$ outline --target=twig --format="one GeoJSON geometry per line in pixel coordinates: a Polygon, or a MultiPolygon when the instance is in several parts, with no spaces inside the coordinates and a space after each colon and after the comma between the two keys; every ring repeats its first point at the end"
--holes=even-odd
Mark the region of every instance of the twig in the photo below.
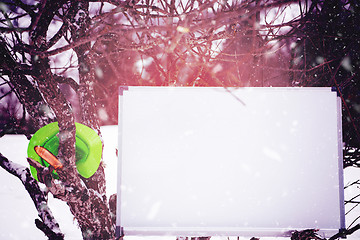
{"type": "Polygon", "coordinates": [[[341,231],[328,239],[331,240],[335,240],[341,237],[343,237],[349,235],[350,235],[356,231],[360,229],[360,224],[355,225],[353,228],[352,228],[341,231]]]}

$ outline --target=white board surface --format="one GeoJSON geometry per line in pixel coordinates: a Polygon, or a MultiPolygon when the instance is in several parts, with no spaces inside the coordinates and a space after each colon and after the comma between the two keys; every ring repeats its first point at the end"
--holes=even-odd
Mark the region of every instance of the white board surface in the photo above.
{"type": "Polygon", "coordinates": [[[230,235],[273,236],[288,235],[291,230],[320,229],[324,234],[331,235],[344,227],[341,139],[341,122],[339,103],[336,93],[327,88],[230,88],[129,87],[121,92],[119,99],[119,151],[117,225],[124,235],[176,235],[197,236],[230,235]]]}

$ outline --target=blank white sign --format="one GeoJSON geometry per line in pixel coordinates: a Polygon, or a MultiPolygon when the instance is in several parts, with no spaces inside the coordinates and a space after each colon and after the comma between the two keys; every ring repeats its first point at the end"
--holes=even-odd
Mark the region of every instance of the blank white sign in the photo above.
{"type": "Polygon", "coordinates": [[[212,236],[216,235],[287,236],[292,230],[318,229],[327,236],[334,234],[344,227],[341,137],[341,105],[335,93],[328,88],[229,88],[129,87],[120,91],[119,100],[119,151],[117,225],[122,235],[163,235],[212,236]]]}

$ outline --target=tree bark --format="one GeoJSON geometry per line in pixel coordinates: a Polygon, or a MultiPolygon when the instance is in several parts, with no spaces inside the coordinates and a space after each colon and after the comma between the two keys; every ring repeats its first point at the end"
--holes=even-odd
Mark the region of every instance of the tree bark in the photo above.
{"type": "Polygon", "coordinates": [[[16,62],[12,57],[3,39],[0,36],[0,56],[2,57],[2,61],[0,63],[0,68],[6,70],[8,73],[9,79],[12,85],[14,90],[18,93],[19,101],[24,105],[27,112],[37,124],[41,127],[49,123],[54,117],[53,112],[48,108],[41,95],[37,88],[34,87],[25,76],[22,71],[23,71],[23,67],[16,62]]]}

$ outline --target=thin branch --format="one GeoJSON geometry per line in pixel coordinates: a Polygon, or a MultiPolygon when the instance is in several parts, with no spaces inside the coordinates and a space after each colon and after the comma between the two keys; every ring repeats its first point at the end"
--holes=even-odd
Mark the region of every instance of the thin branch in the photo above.
{"type": "Polygon", "coordinates": [[[347,215],[348,214],[360,205],[360,203],[356,203],[358,204],[354,204],[356,205],[354,206],[344,214],[347,215]]]}
{"type": "Polygon", "coordinates": [[[28,28],[24,28],[10,27],[0,27],[0,32],[3,33],[9,33],[16,32],[20,33],[28,31],[28,28]]]}
{"type": "Polygon", "coordinates": [[[47,1],[48,0],[40,0],[40,2],[39,7],[40,7],[37,13],[36,14],[32,19],[31,24],[29,27],[30,30],[34,30],[38,24],[39,21],[41,17],[44,12],[47,1]]]}
{"type": "Polygon", "coordinates": [[[58,82],[56,83],[67,84],[76,91],[78,90],[79,86],[78,84],[73,78],[60,76],[58,75],[54,75],[54,79],[58,82]]]}
{"type": "Polygon", "coordinates": [[[339,238],[343,238],[354,233],[356,231],[360,229],[360,224],[358,224],[353,227],[345,230],[343,230],[333,236],[328,239],[331,240],[335,240],[339,238]]]}
{"type": "Polygon", "coordinates": [[[1,96],[0,95],[0,100],[13,92],[13,90],[8,91],[6,94],[5,94],[1,96]]]}
{"type": "Polygon", "coordinates": [[[13,0],[15,6],[18,6],[24,10],[32,17],[36,15],[32,8],[31,7],[31,6],[24,3],[20,0],[13,0]]]}
{"type": "Polygon", "coordinates": [[[6,81],[2,83],[0,83],[0,86],[7,84],[10,84],[8,83],[10,82],[6,81]]]}
{"type": "Polygon", "coordinates": [[[351,183],[350,183],[343,188],[345,189],[353,185],[360,184],[360,180],[357,180],[355,181],[351,183]]]}

